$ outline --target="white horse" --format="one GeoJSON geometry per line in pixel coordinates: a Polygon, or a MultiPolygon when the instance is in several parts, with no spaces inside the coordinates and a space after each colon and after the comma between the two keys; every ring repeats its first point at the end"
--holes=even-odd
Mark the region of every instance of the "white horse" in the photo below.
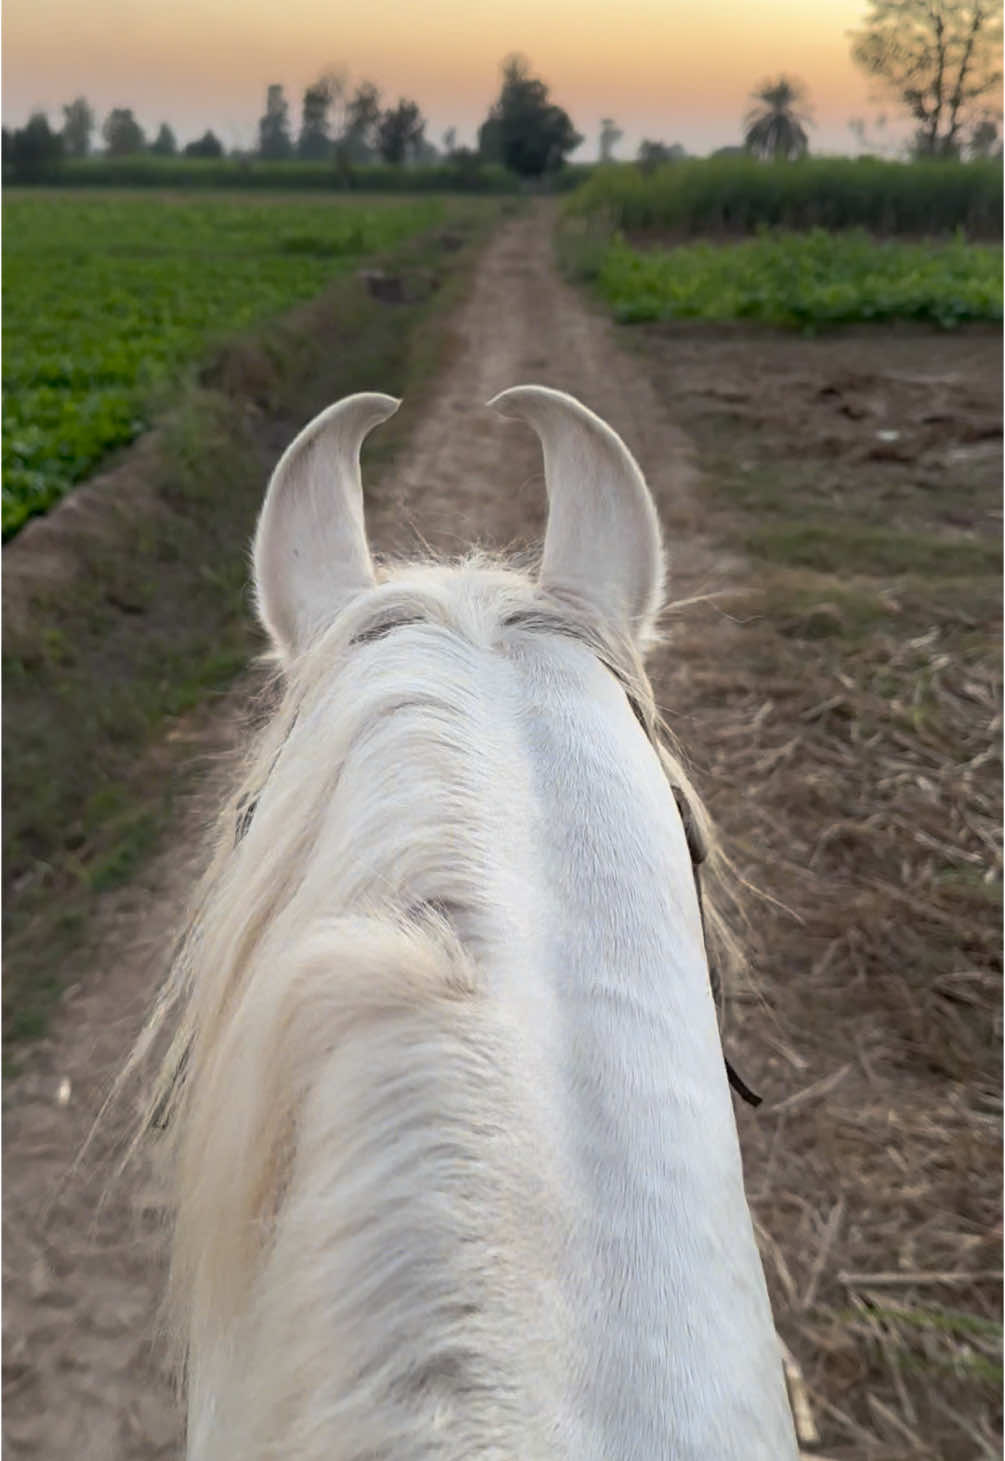
{"type": "Polygon", "coordinates": [[[279,661],[283,701],[254,752],[183,954],[154,1020],[178,1022],[157,1094],[173,1159],[175,1221],[170,1305],[187,1375],[190,1461],[785,1461],[797,1454],[777,1343],[745,1195],[689,850],[674,784],[698,821],[704,817],[660,734],[642,660],[663,601],[663,556],[656,512],[638,466],[616,433],[568,395],[531,385],[503,392],[491,405],[534,426],[543,444],[551,515],[537,576],[482,559],[374,570],[365,529],[358,454],[366,434],[398,408],[387,395],[354,395],[323,412],[290,445],[271,479],[253,550],[258,609],[279,661]]]}

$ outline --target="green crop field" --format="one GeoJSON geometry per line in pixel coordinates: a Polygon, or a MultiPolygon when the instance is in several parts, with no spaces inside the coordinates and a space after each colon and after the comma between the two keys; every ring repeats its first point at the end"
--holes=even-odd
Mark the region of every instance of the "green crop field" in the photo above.
{"type": "Polygon", "coordinates": [[[202,354],[214,337],[243,328],[315,295],[336,275],[357,266],[361,259],[438,223],[446,208],[442,199],[338,201],[308,197],[241,199],[9,194],[3,203],[5,288],[2,522],[6,540],[33,514],[43,512],[93,470],[110,450],[131,441],[149,424],[150,403],[176,373],[202,354]]]}
{"type": "Polygon", "coordinates": [[[1002,235],[1003,180],[1001,162],[991,161],[949,166],[939,162],[896,163],[876,159],[810,158],[791,164],[765,164],[745,157],[680,161],[647,172],[627,163],[598,169],[567,203],[569,213],[603,220],[631,235],[652,234],[677,238],[752,235],[765,226],[790,230],[863,228],[878,236],[948,236],[961,229],[971,238],[1000,239],[1002,235]]]}
{"type": "Polygon", "coordinates": [[[902,320],[919,321],[946,328],[968,321],[1002,320],[1002,247],[977,246],[960,239],[938,246],[876,241],[863,233],[830,234],[820,230],[804,234],[767,233],[737,244],[694,243],[672,249],[636,250],[618,236],[590,261],[589,273],[617,319],[625,323],[672,319],[745,320],[812,331],[840,324],[902,320]]]}

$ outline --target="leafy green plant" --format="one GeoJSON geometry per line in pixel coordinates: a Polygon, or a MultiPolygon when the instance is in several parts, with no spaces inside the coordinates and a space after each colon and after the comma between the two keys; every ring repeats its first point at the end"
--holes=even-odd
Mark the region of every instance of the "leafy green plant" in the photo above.
{"type": "Polygon", "coordinates": [[[161,196],[81,198],[49,195],[8,197],[3,204],[5,289],[3,384],[3,535],[6,540],[31,516],[45,511],[99,464],[107,452],[136,438],[149,424],[153,398],[220,333],[243,329],[320,292],[330,280],[372,254],[436,224],[444,213],[441,199],[324,203],[310,198],[176,201],[161,196]]]}
{"type": "Polygon", "coordinates": [[[596,275],[596,286],[619,320],[626,323],[671,319],[743,319],[772,325],[795,326],[810,331],[836,325],[871,321],[916,320],[946,328],[971,320],[999,321],[1002,317],[1002,248],[970,245],[962,237],[939,247],[875,241],[864,233],[834,234],[816,229],[808,234],[762,233],[758,238],[731,245],[696,243],[673,249],[637,250],[616,235],[596,275]]]}

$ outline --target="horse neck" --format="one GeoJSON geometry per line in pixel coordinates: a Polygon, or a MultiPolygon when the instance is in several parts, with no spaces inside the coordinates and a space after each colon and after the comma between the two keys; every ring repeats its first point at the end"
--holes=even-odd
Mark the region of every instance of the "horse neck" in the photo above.
{"type": "Polygon", "coordinates": [[[535,992],[513,989],[511,998],[533,998],[542,1079],[547,1079],[555,1136],[573,1217],[565,1280],[581,1337],[579,1410],[611,1456],[632,1436],[640,1454],[663,1454],[670,1434],[680,1457],[705,1456],[785,1456],[789,1432],[770,1313],[744,1193],[736,1131],[707,971],[691,861],[676,805],[658,760],[612,677],[572,647],[563,674],[531,650],[520,667],[532,715],[524,717],[526,754],[531,773],[534,866],[541,931],[532,963],[535,992]]]}
{"type": "Polygon", "coordinates": [[[377,715],[380,685],[360,677],[361,723],[370,727],[345,760],[319,846],[296,903],[300,919],[378,900],[404,911],[427,902],[446,910],[477,966],[486,1002],[518,1039],[521,1081],[533,1091],[543,1205],[560,1228],[553,1278],[566,1320],[564,1412],[577,1433],[571,1449],[585,1459],[674,1454],[683,1460],[790,1455],[790,1429],[768,1303],[744,1194],[735,1125],[709,986],[690,859],[671,788],[619,685],[582,646],[528,637],[507,654],[466,652],[464,663],[445,663],[402,634],[411,676],[424,692],[404,698],[387,682],[387,715],[377,715]]]}

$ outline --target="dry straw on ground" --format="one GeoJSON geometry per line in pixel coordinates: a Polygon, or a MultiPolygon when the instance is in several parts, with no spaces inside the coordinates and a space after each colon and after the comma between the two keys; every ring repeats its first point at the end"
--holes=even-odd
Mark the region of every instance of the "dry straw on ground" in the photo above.
{"type": "Polygon", "coordinates": [[[725,1017],[726,1050],[766,1102],[757,1112],[738,1109],[750,1191],[780,1332],[799,1364],[822,1451],[834,1461],[969,1461],[1001,1454],[1001,716],[1000,575],[993,558],[1000,535],[1000,340],[988,336],[948,341],[926,384],[923,350],[908,336],[828,341],[674,331],[655,333],[643,348],[703,459],[702,527],[727,550],[749,550],[732,574],[733,595],[685,613],[674,632],[661,679],[674,687],[666,718],[681,735],[742,874],[778,901],[750,900],[754,984],[736,992],[725,1017]],[[898,432],[898,456],[871,455],[877,426],[898,432]]]}

